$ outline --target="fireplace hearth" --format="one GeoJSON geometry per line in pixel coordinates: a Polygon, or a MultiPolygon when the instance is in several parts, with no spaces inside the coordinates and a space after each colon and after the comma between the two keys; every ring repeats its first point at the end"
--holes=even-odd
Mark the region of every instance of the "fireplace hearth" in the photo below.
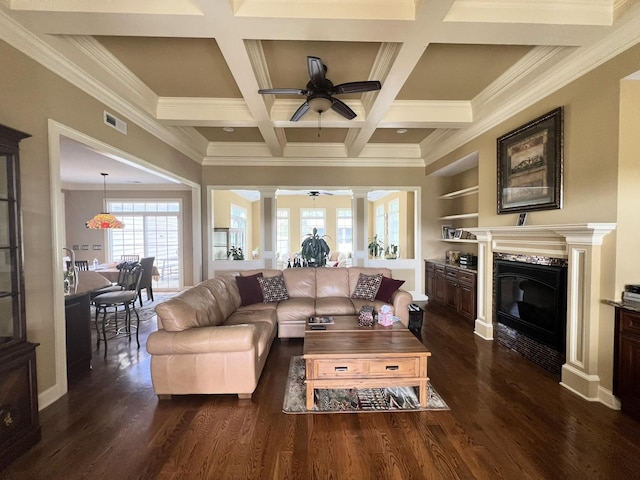
{"type": "Polygon", "coordinates": [[[496,339],[499,343],[520,353],[533,362],[554,373],[559,374],[565,361],[566,341],[566,318],[567,272],[566,260],[548,258],[510,255],[506,258],[497,253],[494,258],[494,306],[496,330],[496,339]]]}

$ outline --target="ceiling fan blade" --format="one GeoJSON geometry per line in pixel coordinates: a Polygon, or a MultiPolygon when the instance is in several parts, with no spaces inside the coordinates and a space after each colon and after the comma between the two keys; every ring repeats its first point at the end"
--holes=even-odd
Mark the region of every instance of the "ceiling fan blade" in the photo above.
{"type": "Polygon", "coordinates": [[[260,94],[287,94],[306,95],[307,91],[303,89],[291,88],[274,88],[272,89],[259,89],[258,92],[260,94]]]}
{"type": "Polygon", "coordinates": [[[353,119],[357,116],[355,112],[343,102],[337,98],[333,98],[334,102],[331,108],[336,112],[344,117],[349,120],[353,119]]]}
{"type": "Polygon", "coordinates": [[[304,102],[296,111],[291,118],[290,121],[297,121],[301,119],[310,109],[310,107],[307,102],[304,102]]]}
{"type": "Polygon", "coordinates": [[[309,75],[312,83],[315,87],[320,88],[325,84],[326,78],[326,68],[321,59],[317,57],[308,56],[307,59],[309,75]]]}
{"type": "Polygon", "coordinates": [[[378,81],[360,81],[358,82],[349,82],[337,85],[333,87],[332,92],[334,94],[357,93],[379,90],[381,89],[381,83],[378,81]]]}

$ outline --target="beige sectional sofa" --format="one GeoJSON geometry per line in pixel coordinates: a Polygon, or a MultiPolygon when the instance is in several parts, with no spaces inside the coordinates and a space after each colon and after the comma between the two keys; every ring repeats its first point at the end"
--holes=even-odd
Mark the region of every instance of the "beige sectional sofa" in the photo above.
{"type": "Polygon", "coordinates": [[[158,330],[149,335],[146,348],[151,355],[151,373],[155,393],[161,398],[169,397],[173,394],[208,394],[233,393],[242,398],[249,398],[256,387],[276,333],[280,338],[303,337],[306,319],[311,316],[356,314],[363,305],[373,305],[377,310],[384,304],[392,305],[395,316],[408,326],[408,306],[413,299],[408,292],[398,289],[389,296],[388,301],[351,298],[360,276],[380,274],[391,280],[391,270],[383,268],[352,267],[348,268],[291,268],[283,270],[259,270],[225,273],[190,288],[156,307],[158,330]],[[276,302],[244,304],[235,276],[249,277],[257,274],[267,277],[283,276],[288,299],[276,302]]]}

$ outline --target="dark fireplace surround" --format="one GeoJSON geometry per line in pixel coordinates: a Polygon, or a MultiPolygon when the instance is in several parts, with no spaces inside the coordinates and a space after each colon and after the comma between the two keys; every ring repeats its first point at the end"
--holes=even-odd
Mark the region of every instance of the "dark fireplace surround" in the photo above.
{"type": "Polygon", "coordinates": [[[566,341],[567,261],[563,259],[525,255],[494,253],[493,282],[494,325],[496,330],[496,340],[501,344],[518,352],[534,363],[555,374],[560,374],[562,366],[565,362],[566,341]]]}

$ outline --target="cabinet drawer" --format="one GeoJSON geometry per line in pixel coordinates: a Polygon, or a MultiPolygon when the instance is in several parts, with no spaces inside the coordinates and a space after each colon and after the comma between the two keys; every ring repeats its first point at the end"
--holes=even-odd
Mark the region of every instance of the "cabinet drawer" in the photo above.
{"type": "Polygon", "coordinates": [[[342,378],[352,377],[365,374],[368,372],[368,361],[363,359],[349,359],[347,360],[331,359],[319,360],[315,362],[315,379],[342,378]]]}
{"type": "Polygon", "coordinates": [[[458,278],[458,270],[450,267],[446,267],[445,269],[445,273],[448,279],[457,280],[458,278]]]}
{"type": "Polygon", "coordinates": [[[620,317],[620,333],[625,334],[629,334],[640,335],[640,313],[632,312],[626,310],[621,312],[620,317]]]}
{"type": "Polygon", "coordinates": [[[460,282],[468,285],[472,285],[475,281],[476,275],[473,273],[468,272],[464,271],[459,271],[458,276],[460,282]]]}
{"type": "Polygon", "coordinates": [[[314,379],[318,380],[323,379],[354,378],[362,376],[373,377],[382,377],[417,376],[420,371],[419,357],[410,357],[406,358],[391,358],[353,359],[343,360],[335,359],[319,360],[315,362],[315,375],[314,379]]]}
{"type": "Polygon", "coordinates": [[[445,270],[445,267],[441,265],[435,265],[435,269],[436,273],[439,273],[444,274],[445,270]]]}
{"type": "Polygon", "coordinates": [[[419,375],[419,358],[415,357],[416,358],[399,358],[379,359],[371,360],[369,364],[369,376],[372,377],[402,376],[404,377],[409,376],[414,377],[419,375]]]}

